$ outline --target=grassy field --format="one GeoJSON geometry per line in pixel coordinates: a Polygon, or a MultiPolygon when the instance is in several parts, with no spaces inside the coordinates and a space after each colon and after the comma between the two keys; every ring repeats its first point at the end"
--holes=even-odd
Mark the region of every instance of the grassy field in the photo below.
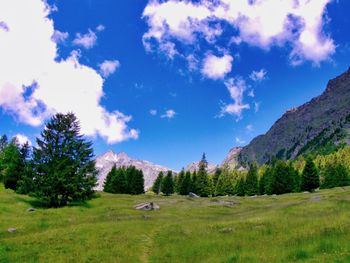
{"type": "Polygon", "coordinates": [[[83,205],[76,205],[59,209],[50,209],[40,208],[34,199],[16,194],[0,186],[0,262],[159,262],[350,262],[350,188],[340,188],[308,194],[290,194],[281,196],[249,197],[242,198],[234,197],[190,199],[186,197],[175,196],[169,197],[159,197],[150,195],[134,196],[103,194],[83,205]],[[161,209],[157,211],[137,211],[132,206],[145,201],[153,201],[160,205],[161,209]],[[7,228],[16,227],[17,233],[8,233],[7,228]],[[32,212],[25,211],[30,207],[36,207],[36,211],[32,212]]]}

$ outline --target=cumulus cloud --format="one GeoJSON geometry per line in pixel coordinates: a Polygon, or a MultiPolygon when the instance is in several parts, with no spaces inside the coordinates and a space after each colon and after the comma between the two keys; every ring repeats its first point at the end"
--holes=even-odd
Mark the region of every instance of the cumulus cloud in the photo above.
{"type": "Polygon", "coordinates": [[[32,146],[32,142],[30,140],[26,135],[18,133],[19,134],[17,134],[13,137],[16,137],[17,140],[20,145],[25,145],[23,144],[28,143],[29,146],[32,146]]]}
{"type": "Polygon", "coordinates": [[[136,130],[128,128],[127,123],[131,120],[131,116],[126,115],[118,111],[109,112],[99,103],[104,94],[103,89],[104,80],[100,74],[93,69],[79,62],[79,52],[74,52],[65,59],[58,58],[57,43],[51,40],[55,32],[53,20],[49,17],[51,10],[46,1],[34,0],[5,0],[0,2],[0,17],[8,27],[8,31],[0,30],[0,107],[6,112],[16,117],[20,122],[34,126],[42,125],[45,120],[56,112],[74,112],[81,122],[82,132],[89,136],[100,136],[110,143],[120,142],[132,138],[136,139],[139,135],[136,130]]]}
{"type": "Polygon", "coordinates": [[[65,43],[68,37],[69,37],[69,33],[67,32],[62,32],[58,30],[55,30],[52,36],[52,40],[58,44],[59,43],[65,43]]]}
{"type": "Polygon", "coordinates": [[[120,62],[117,60],[112,60],[114,61],[109,60],[105,60],[103,63],[99,64],[99,68],[101,75],[105,78],[106,78],[115,72],[120,66],[120,62]]]}
{"type": "Polygon", "coordinates": [[[162,116],[161,114],[161,118],[166,118],[170,119],[174,118],[177,113],[172,109],[167,110],[162,116]]]}
{"type": "Polygon", "coordinates": [[[83,34],[79,33],[77,33],[73,42],[74,45],[83,47],[86,49],[90,49],[95,46],[95,45],[97,42],[97,36],[95,32],[90,29],[89,29],[87,33],[83,34]]]}
{"type": "Polygon", "coordinates": [[[156,116],[157,114],[157,110],[153,109],[152,108],[149,112],[152,116],[156,116]]]}
{"type": "Polygon", "coordinates": [[[324,32],[326,8],[331,0],[304,1],[287,0],[283,1],[267,0],[252,1],[242,0],[224,0],[214,1],[200,0],[196,1],[170,0],[151,0],[144,10],[143,17],[148,25],[148,30],[143,36],[144,47],[149,51],[156,49],[173,54],[180,53],[176,46],[179,42],[184,45],[192,45],[195,49],[198,45],[198,40],[203,40],[212,48],[217,45],[218,38],[227,30],[231,36],[227,43],[221,43],[222,48],[229,44],[238,45],[242,43],[268,50],[274,46],[285,47],[290,50],[289,58],[293,64],[298,64],[304,61],[310,61],[316,64],[328,59],[335,51],[335,45],[333,39],[324,32]],[[171,49],[163,49],[165,44],[172,47],[171,49]]]}
{"type": "Polygon", "coordinates": [[[209,53],[204,59],[202,70],[201,69],[202,74],[208,78],[216,80],[217,79],[221,79],[225,77],[230,71],[231,73],[233,57],[227,54],[221,57],[218,57],[214,55],[210,54],[209,53]]]}
{"type": "Polygon", "coordinates": [[[249,77],[251,77],[249,78],[255,82],[260,82],[266,79],[267,75],[267,71],[264,69],[262,69],[258,71],[252,71],[252,72],[249,77]]]}
{"type": "Polygon", "coordinates": [[[244,92],[246,89],[246,85],[245,81],[241,78],[237,77],[239,78],[231,78],[224,82],[230,94],[230,96],[233,101],[234,102],[229,104],[225,104],[221,107],[221,111],[220,116],[224,116],[226,114],[235,115],[239,120],[241,117],[242,111],[245,109],[250,109],[250,105],[248,104],[243,103],[243,96],[244,92]]]}

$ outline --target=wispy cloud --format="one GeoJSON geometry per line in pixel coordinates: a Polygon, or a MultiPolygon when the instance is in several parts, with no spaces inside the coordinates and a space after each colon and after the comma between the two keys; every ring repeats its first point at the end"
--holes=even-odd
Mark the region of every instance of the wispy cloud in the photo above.
{"type": "Polygon", "coordinates": [[[267,71],[264,69],[262,69],[258,71],[252,71],[252,72],[249,77],[251,77],[249,78],[255,82],[260,82],[266,79],[267,77],[267,71]]]}
{"type": "Polygon", "coordinates": [[[120,66],[120,62],[117,60],[105,60],[105,61],[100,64],[99,63],[99,68],[101,75],[105,78],[106,78],[115,72],[120,66]]]}
{"type": "Polygon", "coordinates": [[[177,113],[172,109],[168,109],[170,110],[166,110],[166,112],[159,117],[164,118],[170,119],[174,118],[177,113]]]}

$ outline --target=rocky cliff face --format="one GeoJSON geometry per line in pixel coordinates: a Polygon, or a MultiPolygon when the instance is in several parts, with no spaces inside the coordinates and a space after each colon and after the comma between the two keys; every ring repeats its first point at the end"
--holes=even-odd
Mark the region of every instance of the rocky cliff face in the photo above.
{"type": "Polygon", "coordinates": [[[104,154],[96,158],[96,167],[99,171],[98,176],[98,184],[95,190],[101,191],[103,190],[103,186],[107,175],[115,164],[117,168],[122,167],[134,166],[138,169],[143,171],[145,184],[145,191],[152,187],[153,183],[157,176],[160,171],[166,172],[171,169],[166,167],[154,164],[150,162],[142,160],[135,160],[130,158],[126,153],[122,152],[117,154],[112,151],[109,151],[104,154]]]}
{"type": "Polygon", "coordinates": [[[350,126],[350,67],[347,71],[329,82],[325,91],[319,96],[299,107],[287,111],[270,129],[266,134],[259,136],[252,140],[250,144],[242,148],[238,154],[230,154],[223,164],[233,167],[246,164],[252,161],[263,164],[275,157],[282,159],[293,159],[300,155],[305,154],[336,145],[342,142],[348,142],[348,133],[350,126]]]}

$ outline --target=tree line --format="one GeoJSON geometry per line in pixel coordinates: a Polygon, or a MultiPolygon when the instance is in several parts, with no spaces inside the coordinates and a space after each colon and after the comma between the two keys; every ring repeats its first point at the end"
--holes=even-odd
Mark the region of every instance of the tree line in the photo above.
{"type": "Polygon", "coordinates": [[[275,160],[268,164],[259,167],[255,164],[250,164],[249,169],[242,171],[217,168],[214,174],[208,174],[207,169],[207,162],[204,154],[199,164],[198,171],[191,172],[183,170],[175,176],[166,176],[161,172],[158,176],[151,190],[158,194],[162,192],[166,195],[176,193],[182,195],[187,195],[191,192],[203,197],[233,195],[241,196],[268,195],[302,192],[306,191],[311,192],[318,188],[330,188],[350,185],[350,148],[347,147],[327,156],[306,157],[302,157],[294,161],[275,160]]]}

